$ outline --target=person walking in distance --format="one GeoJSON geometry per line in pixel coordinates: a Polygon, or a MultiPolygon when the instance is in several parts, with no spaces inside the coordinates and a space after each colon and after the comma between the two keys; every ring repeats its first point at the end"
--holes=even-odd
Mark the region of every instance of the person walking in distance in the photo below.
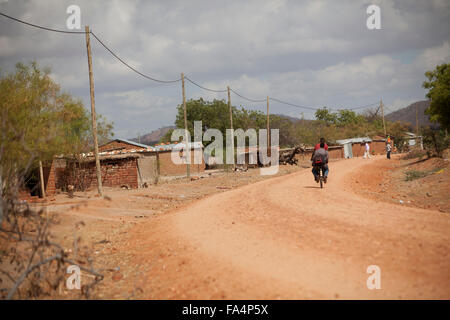
{"type": "Polygon", "coordinates": [[[370,155],[370,147],[367,141],[365,144],[365,150],[363,158],[365,159],[368,158],[370,159],[371,158],[370,155]]]}
{"type": "Polygon", "coordinates": [[[387,159],[390,159],[391,147],[390,143],[387,143],[386,146],[387,155],[387,159]]]}

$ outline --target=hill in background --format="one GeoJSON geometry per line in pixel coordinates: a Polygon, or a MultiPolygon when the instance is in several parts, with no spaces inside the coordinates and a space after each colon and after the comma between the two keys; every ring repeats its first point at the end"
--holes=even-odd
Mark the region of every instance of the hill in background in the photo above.
{"type": "MultiPolygon", "coordinates": [[[[425,114],[425,110],[429,107],[431,101],[427,100],[422,101],[418,101],[406,107],[386,115],[386,119],[392,121],[398,121],[405,122],[410,124],[410,129],[413,133],[415,131],[416,121],[416,106],[418,109],[418,114],[419,126],[431,126],[435,127],[437,126],[430,121],[429,116],[425,114]]],[[[133,141],[148,145],[154,145],[160,142],[161,139],[169,130],[177,128],[174,126],[165,126],[155,130],[154,130],[149,133],[140,136],[140,140],[139,137],[128,139],[133,141]]],[[[282,114],[275,114],[278,116],[289,120],[293,123],[297,123],[303,120],[296,117],[287,116],[282,114]]],[[[303,121],[307,122],[314,121],[305,119],[303,121]]]]}
{"type": "Polygon", "coordinates": [[[429,116],[425,114],[425,110],[429,107],[431,101],[427,100],[423,101],[418,101],[404,108],[391,113],[386,115],[386,119],[393,121],[399,121],[406,122],[410,124],[410,130],[415,131],[416,125],[416,107],[418,112],[418,117],[419,127],[424,126],[437,126],[431,122],[429,116]]]}
{"type": "Polygon", "coordinates": [[[164,135],[171,129],[177,128],[174,126],[166,126],[160,128],[156,130],[154,130],[149,133],[142,135],[139,137],[134,138],[130,139],[132,141],[139,142],[143,144],[149,145],[153,145],[159,143],[159,142],[164,135]]]}

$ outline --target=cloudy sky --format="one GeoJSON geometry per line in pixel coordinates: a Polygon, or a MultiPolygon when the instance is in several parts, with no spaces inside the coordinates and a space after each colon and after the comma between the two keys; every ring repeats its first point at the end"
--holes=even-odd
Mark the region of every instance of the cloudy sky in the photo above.
{"type": "MultiPolygon", "coordinates": [[[[178,79],[181,72],[203,86],[215,89],[226,89],[227,84],[243,95],[255,99],[263,99],[268,96],[305,106],[338,108],[365,105],[383,99],[389,111],[404,107],[410,103],[425,98],[425,92],[421,85],[424,80],[424,72],[434,68],[436,64],[450,62],[450,0],[360,1],[290,1],[286,0],[258,1],[206,1],[144,1],[0,0],[0,12],[36,24],[58,29],[66,30],[67,6],[75,4],[81,8],[81,26],[89,25],[94,33],[129,64],[146,74],[162,80],[178,79]],[[365,11],[370,4],[377,4],[381,10],[381,30],[369,30],[365,24],[369,15],[365,11]]],[[[130,71],[92,39],[95,90],[97,111],[115,123],[116,137],[130,138],[173,123],[176,115],[176,107],[182,100],[180,83],[162,84],[149,81],[130,71]]],[[[84,35],[52,33],[23,25],[0,16],[0,68],[4,71],[12,71],[16,63],[35,60],[42,66],[51,66],[53,78],[59,82],[64,90],[80,98],[89,107],[89,87],[86,51],[84,35]]],[[[271,102],[271,112],[312,119],[314,112],[271,102]]],[[[186,82],[186,98],[226,99],[226,93],[210,93],[186,82]]],[[[232,105],[265,111],[265,103],[250,103],[232,94],[232,105]]]]}

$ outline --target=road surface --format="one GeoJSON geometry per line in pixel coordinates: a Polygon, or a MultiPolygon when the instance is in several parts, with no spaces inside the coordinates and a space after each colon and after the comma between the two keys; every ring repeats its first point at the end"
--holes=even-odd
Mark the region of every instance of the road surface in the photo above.
{"type": "Polygon", "coordinates": [[[143,249],[135,256],[138,262],[152,264],[146,282],[153,292],[149,298],[232,299],[383,299],[450,298],[450,216],[445,213],[374,201],[355,194],[352,188],[353,179],[362,166],[371,171],[371,161],[388,161],[383,158],[368,160],[359,158],[330,163],[330,179],[323,189],[318,188],[309,169],[285,176],[278,177],[214,195],[157,218],[134,235],[131,246],[139,245],[143,249]],[[367,286],[367,268],[372,265],[379,266],[381,288],[369,290],[367,286]]]}

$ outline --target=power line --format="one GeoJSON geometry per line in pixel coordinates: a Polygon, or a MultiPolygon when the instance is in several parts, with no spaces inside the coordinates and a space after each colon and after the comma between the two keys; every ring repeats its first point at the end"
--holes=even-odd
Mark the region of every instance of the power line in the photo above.
{"type": "Polygon", "coordinates": [[[116,54],[107,46],[91,31],[92,32],[90,32],[93,36],[106,50],[123,64],[130,69],[136,73],[147,79],[158,82],[163,83],[173,83],[181,81],[181,78],[176,80],[160,80],[144,74],[131,66],[123,60],[116,54]]]}
{"type": "Polygon", "coordinates": [[[12,17],[1,12],[0,11],[0,15],[15,21],[26,25],[41,29],[54,32],[70,34],[85,34],[85,31],[70,31],[54,29],[34,24],[12,17]]]}
{"type": "MultiPolygon", "coordinates": [[[[274,98],[269,97],[269,99],[280,103],[288,105],[294,107],[311,110],[317,110],[322,108],[320,108],[308,106],[299,105],[284,101],[274,98]]],[[[373,103],[365,105],[349,108],[341,108],[343,109],[337,108],[328,108],[331,110],[336,110],[334,111],[341,110],[354,110],[361,109],[378,104],[378,102],[373,103]]]]}
{"type": "Polygon", "coordinates": [[[187,80],[196,86],[202,89],[213,92],[220,93],[227,92],[226,88],[225,90],[216,90],[207,88],[200,85],[189,78],[190,77],[185,76],[186,81],[187,80]]]}
{"type": "Polygon", "coordinates": [[[352,110],[362,109],[372,106],[380,104],[378,103],[380,102],[375,102],[373,103],[361,106],[349,108],[347,109],[352,110]]]}
{"type": "Polygon", "coordinates": [[[269,100],[271,100],[284,104],[294,107],[305,109],[314,110],[320,109],[319,108],[304,106],[298,105],[291,103],[287,102],[274,98],[269,97],[269,100]]]}
{"type": "MultiPolygon", "coordinates": [[[[145,78],[156,82],[168,84],[169,83],[175,83],[181,81],[181,79],[171,80],[162,80],[154,78],[139,71],[127,63],[123,60],[115,53],[102,41],[91,30],[90,32],[93,36],[107,51],[124,65],[136,73],[145,78]]],[[[68,34],[85,34],[85,31],[72,31],[60,30],[46,27],[30,23],[10,16],[0,12],[0,15],[20,23],[37,28],[44,30],[49,31],[68,34]]],[[[269,98],[269,99],[280,103],[294,107],[311,110],[317,110],[321,108],[299,105],[288,102],[275,98],[269,98]]],[[[191,79],[187,77],[184,78],[201,89],[206,90],[211,92],[222,93],[227,92],[227,89],[222,90],[218,90],[207,88],[195,82],[191,79]]],[[[248,98],[240,94],[234,90],[230,88],[231,91],[238,96],[248,101],[258,103],[265,102],[267,99],[260,99],[262,100],[248,98]]],[[[334,110],[355,110],[362,109],[379,103],[377,102],[366,105],[343,109],[329,109],[334,110]]]]}
{"type": "Polygon", "coordinates": [[[240,94],[231,88],[230,87],[230,91],[231,91],[238,96],[242,98],[251,102],[255,102],[258,103],[262,102],[266,102],[266,99],[259,100],[248,98],[240,94]]]}
{"type": "MultiPolygon", "coordinates": [[[[117,59],[122,63],[133,71],[146,78],[150,80],[162,83],[172,83],[180,81],[181,79],[167,81],[154,78],[144,74],[131,66],[119,57],[108,47],[91,31],[90,32],[99,43],[117,59]]],[[[20,23],[37,28],[44,30],[49,31],[67,34],[85,34],[85,31],[68,31],[55,29],[42,26],[30,23],[10,16],[0,12],[0,15],[20,23]]]]}

